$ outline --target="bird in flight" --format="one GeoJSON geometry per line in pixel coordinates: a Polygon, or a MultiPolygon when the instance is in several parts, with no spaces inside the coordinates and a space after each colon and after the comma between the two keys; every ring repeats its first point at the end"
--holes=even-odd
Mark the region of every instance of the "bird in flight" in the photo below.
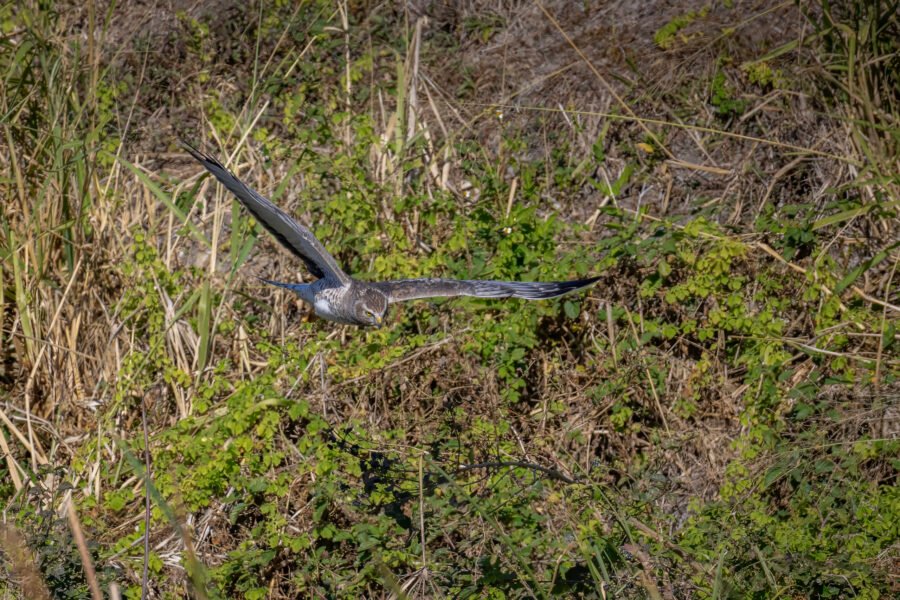
{"type": "Polygon", "coordinates": [[[560,282],[517,282],[486,280],[464,280],[429,278],[368,282],[355,279],[343,271],[334,258],[308,228],[293,219],[269,200],[243,183],[216,159],[182,142],[185,149],[228,189],[265,229],[285,248],[303,261],[310,272],[318,279],[311,283],[287,283],[262,279],[266,283],[291,290],[312,307],[317,316],[330,321],[360,326],[381,326],[390,304],[419,298],[469,296],[483,298],[506,298],[511,297],[535,300],[552,298],[587,287],[597,281],[600,277],[560,282]]]}

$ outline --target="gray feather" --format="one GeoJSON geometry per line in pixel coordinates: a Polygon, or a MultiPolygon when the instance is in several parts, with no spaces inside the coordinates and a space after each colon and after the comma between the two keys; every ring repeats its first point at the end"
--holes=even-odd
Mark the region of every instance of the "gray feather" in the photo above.
{"type": "Polygon", "coordinates": [[[483,280],[413,279],[376,282],[369,284],[383,292],[391,303],[421,298],[467,296],[483,298],[505,298],[512,297],[533,300],[553,298],[588,286],[600,279],[596,277],[587,279],[555,282],[516,282],[483,280]]]}
{"type": "Polygon", "coordinates": [[[299,258],[303,260],[309,270],[315,277],[331,279],[345,285],[349,284],[350,278],[340,267],[337,262],[310,230],[297,222],[266,198],[247,186],[217,160],[182,142],[186,150],[228,189],[268,232],[283,246],[299,258]]]}

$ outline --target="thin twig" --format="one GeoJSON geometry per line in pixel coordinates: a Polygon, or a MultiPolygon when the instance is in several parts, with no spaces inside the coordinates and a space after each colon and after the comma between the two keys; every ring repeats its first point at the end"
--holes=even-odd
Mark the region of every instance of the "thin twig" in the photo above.
{"type": "Polygon", "coordinates": [[[144,549],[142,583],[142,600],[146,600],[149,596],[149,574],[150,538],[150,523],[151,507],[150,492],[151,470],[151,461],[149,449],[149,439],[145,397],[142,395],[140,399],[144,442],[144,458],[145,468],[144,479],[145,495],[144,536],[144,549]]]}
{"type": "MultiPolygon", "coordinates": [[[[659,119],[591,110],[583,110],[567,108],[565,112],[569,115],[579,115],[599,117],[616,121],[624,121],[665,126],[685,130],[712,134],[734,139],[758,143],[803,154],[836,160],[841,163],[862,167],[862,163],[847,157],[789,143],[703,126],[686,123],[680,123],[659,119]]],[[[533,112],[560,113],[559,109],[555,107],[528,105],[514,105],[495,102],[491,103],[479,102],[459,102],[460,106],[484,107],[494,109],[500,108],[522,112],[529,111],[533,112]]],[[[689,163],[679,163],[679,166],[685,166],[689,163]]]]}
{"type": "Polygon", "coordinates": [[[543,473],[552,479],[558,480],[568,484],[573,484],[578,483],[578,479],[574,479],[565,475],[558,470],[532,463],[523,461],[498,461],[494,462],[487,462],[462,465],[456,468],[457,473],[473,470],[482,469],[515,467],[516,468],[525,468],[543,473]]]}
{"type": "Polygon", "coordinates": [[[422,556],[422,569],[427,569],[426,539],[424,513],[425,513],[424,498],[424,454],[420,454],[418,463],[419,489],[419,514],[420,536],[420,541],[422,556]]]}
{"type": "Polygon", "coordinates": [[[656,144],[668,159],[675,159],[675,157],[666,146],[653,131],[651,131],[644,120],[638,118],[631,108],[600,73],[590,60],[565,31],[558,22],[544,6],[539,0],[535,0],[535,3],[557,30],[564,38],[571,48],[575,51],[605,88],[616,101],[630,116],[636,120],[638,124],[644,131],[656,144]]]}
{"type": "Polygon", "coordinates": [[[91,594],[93,600],[103,600],[103,596],[97,578],[95,569],[91,559],[90,555],[75,508],[73,499],[69,497],[67,503],[68,518],[75,542],[79,552],[87,581],[91,594]]]}
{"type": "MultiPolygon", "coordinates": [[[[643,366],[657,410],[666,432],[670,434],[670,429],[668,425],[664,410],[662,406],[660,398],[653,380],[653,376],[648,365],[644,362],[643,366]]],[[[628,317],[627,321],[631,328],[635,341],[639,344],[640,337],[635,327],[631,312],[626,307],[626,310],[628,317]]]]}
{"type": "Polygon", "coordinates": [[[14,458],[2,429],[0,429],[0,451],[2,451],[7,463],[7,468],[11,476],[15,489],[17,492],[22,489],[23,485],[22,479],[20,478],[19,471],[20,467],[14,458]]]}

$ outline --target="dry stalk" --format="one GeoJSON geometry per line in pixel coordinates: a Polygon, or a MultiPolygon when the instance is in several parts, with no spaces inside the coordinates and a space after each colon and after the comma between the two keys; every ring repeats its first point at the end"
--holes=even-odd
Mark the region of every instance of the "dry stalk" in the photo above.
{"type": "Polygon", "coordinates": [[[93,600],[103,600],[103,595],[100,588],[91,556],[87,546],[81,525],[75,509],[73,499],[70,497],[65,500],[69,523],[81,559],[89,589],[93,600]]]}

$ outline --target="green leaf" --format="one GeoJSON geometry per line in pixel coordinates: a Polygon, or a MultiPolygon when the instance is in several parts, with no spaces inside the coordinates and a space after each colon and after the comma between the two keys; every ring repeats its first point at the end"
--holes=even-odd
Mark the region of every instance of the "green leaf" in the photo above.
{"type": "Polygon", "coordinates": [[[762,488],[766,489],[776,481],[783,475],[792,469],[792,462],[789,460],[784,460],[777,463],[767,471],[763,479],[762,488]]]}
{"type": "Polygon", "coordinates": [[[899,244],[895,244],[880,252],[870,259],[860,264],[849,272],[835,287],[833,291],[835,295],[839,295],[846,289],[852,285],[864,272],[880,263],[888,256],[888,252],[899,244]]]}
{"type": "Polygon", "coordinates": [[[886,324],[884,332],[882,338],[882,350],[886,350],[892,346],[895,341],[896,331],[896,322],[891,321],[886,324]]]}
{"type": "Polygon", "coordinates": [[[863,206],[850,209],[825,217],[814,222],[811,229],[813,231],[835,224],[844,222],[868,213],[876,209],[883,210],[895,207],[900,206],[900,201],[894,201],[885,203],[869,204],[863,206]]]}
{"type": "Polygon", "coordinates": [[[579,305],[572,301],[566,301],[564,304],[564,311],[567,317],[574,320],[578,317],[580,310],[579,305]]]}

